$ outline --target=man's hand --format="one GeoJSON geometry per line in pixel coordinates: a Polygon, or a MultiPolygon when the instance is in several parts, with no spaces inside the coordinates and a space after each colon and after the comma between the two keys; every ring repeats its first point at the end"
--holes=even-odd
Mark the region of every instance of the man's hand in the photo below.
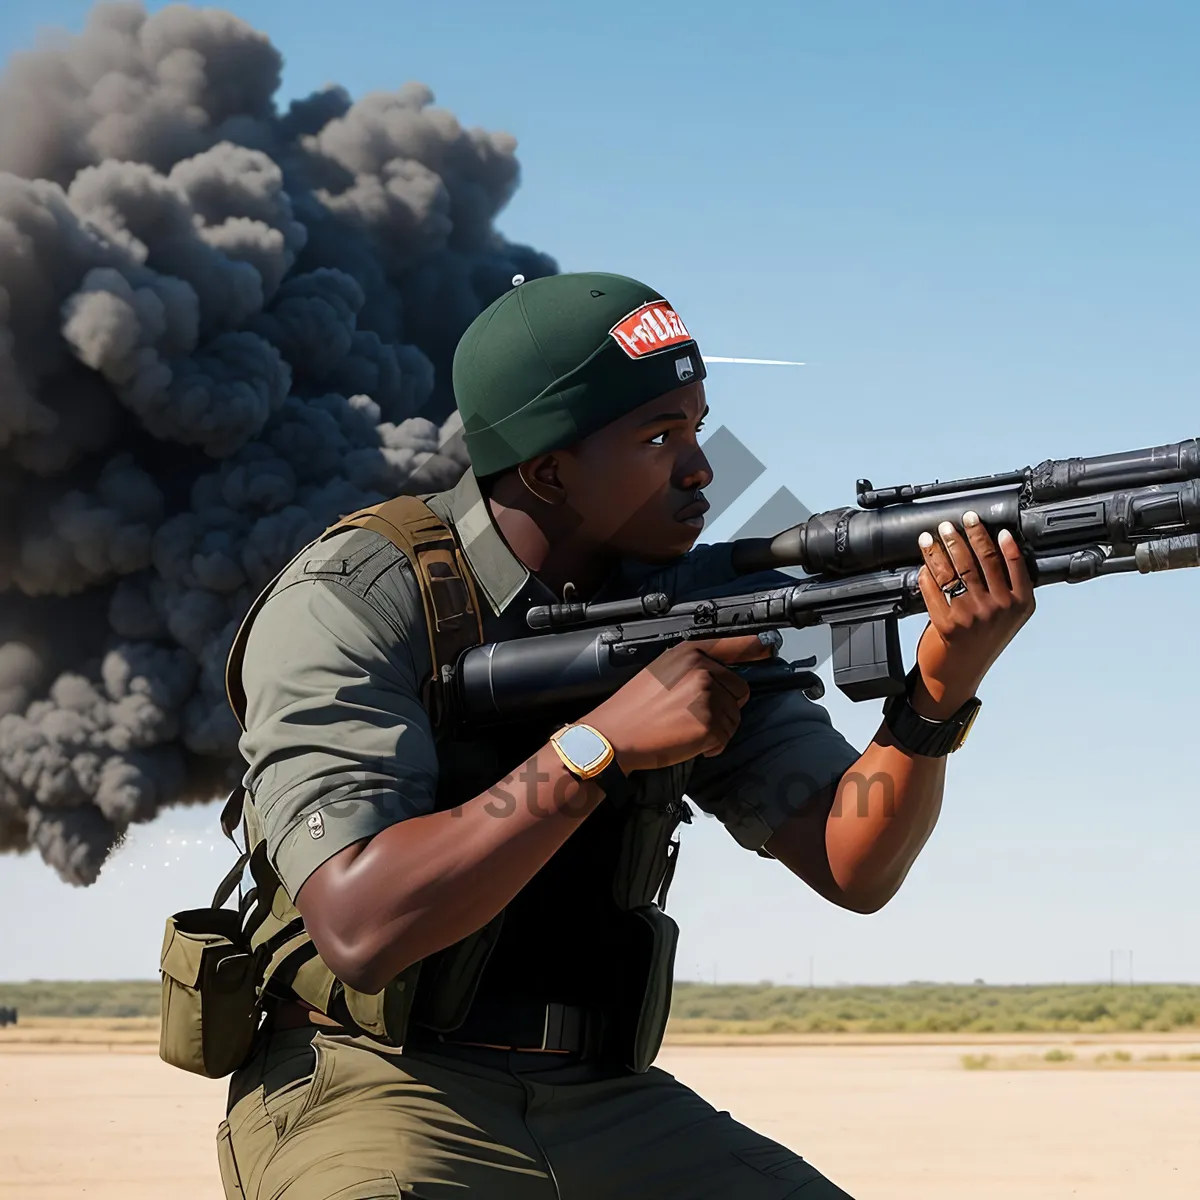
{"type": "Polygon", "coordinates": [[[925,562],[918,581],[931,619],[919,643],[917,655],[921,678],[912,698],[914,710],[932,719],[946,719],[975,694],[986,672],[1035,610],[1034,590],[1016,541],[1006,529],[1000,532],[997,546],[974,511],[963,514],[965,535],[947,521],[938,528],[939,540],[924,532],[919,539],[925,562]]]}
{"type": "Polygon", "coordinates": [[[773,649],[754,634],[683,643],[665,651],[582,720],[602,733],[613,746],[618,764],[624,772],[666,767],[699,756],[711,757],[722,752],[739,726],[742,708],[751,693],[748,684],[729,667],[770,657],[773,649]]]}

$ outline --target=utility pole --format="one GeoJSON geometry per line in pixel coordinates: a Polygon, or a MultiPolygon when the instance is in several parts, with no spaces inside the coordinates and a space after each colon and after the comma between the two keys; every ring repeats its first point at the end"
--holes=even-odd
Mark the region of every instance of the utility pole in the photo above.
{"type": "Polygon", "coordinates": [[[1133,950],[1128,950],[1124,951],[1110,950],[1110,986],[1115,986],[1115,958],[1118,953],[1123,953],[1127,955],[1128,975],[1128,985],[1133,987],[1133,950]]]}

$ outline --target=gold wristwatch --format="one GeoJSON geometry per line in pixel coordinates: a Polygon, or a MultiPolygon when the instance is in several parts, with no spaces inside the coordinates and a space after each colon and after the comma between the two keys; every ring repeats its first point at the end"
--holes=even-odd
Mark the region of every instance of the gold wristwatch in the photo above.
{"type": "Polygon", "coordinates": [[[614,749],[606,737],[588,724],[577,723],[562,727],[549,740],[569,772],[581,780],[597,779],[608,793],[617,776],[624,780],[624,775],[616,761],[614,749]]]}

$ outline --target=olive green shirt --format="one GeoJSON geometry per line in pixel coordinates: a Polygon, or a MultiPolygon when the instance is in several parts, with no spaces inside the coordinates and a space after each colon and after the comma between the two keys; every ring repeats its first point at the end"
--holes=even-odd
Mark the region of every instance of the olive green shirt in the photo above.
{"type": "MultiPolygon", "coordinates": [[[[251,628],[245,655],[246,731],[239,744],[248,766],[244,781],[264,829],[270,860],[292,899],[313,870],[341,850],[409,817],[434,811],[439,766],[430,721],[420,699],[421,683],[431,668],[425,620],[419,588],[405,557],[383,536],[352,529],[301,553],[278,581],[251,628]]],[[[843,774],[860,755],[830,723],[827,711],[798,691],[751,697],[742,710],[741,725],[722,755],[695,760],[687,794],[702,810],[720,819],[741,846],[759,851],[784,819],[843,774]]],[[[492,641],[527,633],[524,616],[529,606],[556,599],[514,556],[495,527],[470,470],[456,488],[431,500],[431,507],[456,530],[481,593],[485,639],[492,641]]],[[[678,602],[725,589],[787,584],[787,575],[736,579],[726,546],[700,546],[663,571],[627,563],[602,593],[603,599],[661,589],[678,602]]]]}

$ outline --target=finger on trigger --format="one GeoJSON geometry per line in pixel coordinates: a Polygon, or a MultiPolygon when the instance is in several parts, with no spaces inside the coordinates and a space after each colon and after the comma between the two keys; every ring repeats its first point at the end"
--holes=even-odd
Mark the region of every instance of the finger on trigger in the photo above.
{"type": "Polygon", "coordinates": [[[736,636],[707,640],[701,646],[704,653],[721,663],[734,663],[755,661],[772,656],[782,644],[782,636],[776,630],[768,630],[760,634],[736,636]]]}

